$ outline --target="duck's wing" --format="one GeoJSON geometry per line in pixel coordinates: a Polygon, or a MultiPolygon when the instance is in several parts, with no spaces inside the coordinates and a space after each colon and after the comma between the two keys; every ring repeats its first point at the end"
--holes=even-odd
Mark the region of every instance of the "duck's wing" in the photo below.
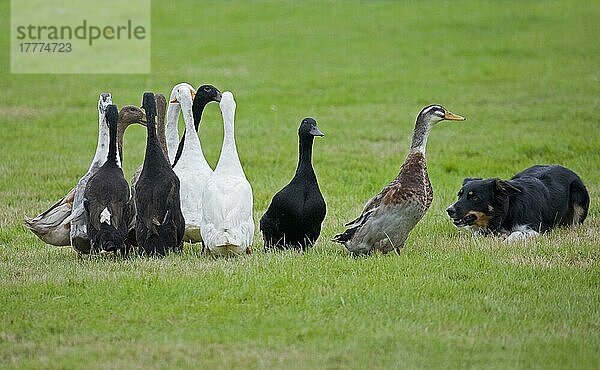
{"type": "Polygon", "coordinates": [[[75,188],[73,188],[61,199],[55,203],[47,210],[33,218],[25,217],[25,225],[34,232],[42,232],[45,230],[56,227],[62,224],[71,213],[72,206],[75,194],[75,188]]]}
{"type": "Polygon", "coordinates": [[[92,200],[85,199],[84,202],[84,207],[88,213],[89,223],[95,230],[100,230],[101,224],[104,223],[110,225],[118,230],[128,223],[127,215],[128,213],[127,204],[122,200],[116,200],[112,201],[107,204],[92,200]]]}
{"type": "Polygon", "coordinates": [[[347,227],[352,227],[358,223],[364,223],[369,216],[379,207],[382,201],[389,192],[394,188],[398,186],[396,179],[389,184],[384,187],[380,192],[368,201],[366,203],[360,216],[353,220],[343,225],[347,227]]]}
{"type": "MultiPolygon", "coordinates": [[[[175,219],[175,212],[180,209],[179,198],[179,184],[177,180],[166,184],[165,183],[166,189],[160,189],[160,191],[152,193],[151,199],[149,199],[143,212],[143,222],[145,226],[149,231],[148,236],[159,234],[159,227],[172,223],[175,219]]],[[[138,211],[138,217],[140,217],[139,210],[138,211]]]]}
{"type": "Polygon", "coordinates": [[[368,201],[365,205],[361,214],[355,219],[345,224],[347,228],[343,233],[336,235],[332,241],[344,244],[351,239],[358,229],[364,225],[368,221],[372,214],[378,210],[383,200],[389,192],[397,186],[396,180],[395,180],[382,189],[382,191],[368,201]]]}

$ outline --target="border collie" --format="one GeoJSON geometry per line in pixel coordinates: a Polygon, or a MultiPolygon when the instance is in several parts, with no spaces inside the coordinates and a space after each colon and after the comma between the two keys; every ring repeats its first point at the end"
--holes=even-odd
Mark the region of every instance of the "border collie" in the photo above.
{"type": "Polygon", "coordinates": [[[507,235],[507,241],[518,240],[537,235],[557,226],[570,226],[583,223],[588,213],[590,199],[587,189],[577,174],[567,168],[557,165],[536,165],[519,173],[507,181],[494,178],[485,179],[477,178],[465,178],[458,194],[457,202],[449,206],[446,211],[456,227],[465,227],[473,232],[488,235],[507,235]]]}

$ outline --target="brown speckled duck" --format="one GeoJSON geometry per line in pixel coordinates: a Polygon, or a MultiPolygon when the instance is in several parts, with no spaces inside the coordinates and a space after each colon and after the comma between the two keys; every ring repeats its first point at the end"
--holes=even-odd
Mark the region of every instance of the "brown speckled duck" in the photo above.
{"type": "Polygon", "coordinates": [[[394,249],[399,253],[410,232],[425,214],[433,200],[433,191],[428,177],[425,157],[426,145],[431,128],[437,123],[443,120],[464,120],[463,117],[453,114],[440,105],[431,105],[422,109],[417,118],[410,151],[396,178],[378,194],[367,202],[360,216],[346,225],[348,228],[344,233],[336,235],[333,241],[343,244],[351,253],[356,255],[369,253],[376,250],[386,253],[394,249]]]}

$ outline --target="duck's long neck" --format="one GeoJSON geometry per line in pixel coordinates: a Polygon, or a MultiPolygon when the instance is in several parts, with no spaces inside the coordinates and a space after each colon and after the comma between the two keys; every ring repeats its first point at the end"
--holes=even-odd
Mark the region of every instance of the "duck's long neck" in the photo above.
{"type": "Polygon", "coordinates": [[[145,156],[143,166],[143,171],[160,171],[163,165],[170,167],[167,158],[164,156],[157,137],[156,130],[156,122],[154,117],[150,117],[147,113],[147,139],[145,156]]]}
{"type": "Polygon", "coordinates": [[[116,138],[118,154],[118,159],[122,162],[123,157],[122,153],[124,133],[126,129],[129,125],[128,123],[124,123],[121,119],[121,117],[120,116],[117,125],[116,134],[116,138]]]}
{"type": "Polygon", "coordinates": [[[156,122],[154,117],[147,117],[147,144],[157,142],[156,122]]]}
{"type": "Polygon", "coordinates": [[[166,102],[164,96],[160,95],[156,97],[157,109],[157,126],[156,130],[159,143],[165,155],[168,159],[168,149],[166,140],[165,129],[165,116],[166,102]]]}
{"type": "Polygon", "coordinates": [[[413,134],[411,147],[411,151],[419,151],[424,155],[426,151],[427,140],[431,130],[432,126],[430,123],[422,120],[420,116],[417,120],[413,134]]]}
{"type": "Polygon", "coordinates": [[[107,157],[107,161],[113,163],[119,167],[121,167],[120,155],[122,139],[122,133],[121,135],[121,139],[119,143],[118,136],[118,131],[119,125],[115,122],[111,122],[109,129],[109,149],[107,157]]]}
{"type": "Polygon", "coordinates": [[[109,140],[109,131],[106,119],[105,112],[99,111],[99,124],[98,139],[97,146],[94,158],[90,166],[90,170],[96,166],[101,166],[106,160],[108,152],[109,140]]]}
{"type": "Polygon", "coordinates": [[[296,175],[301,175],[315,176],[314,171],[312,164],[312,150],[313,146],[314,138],[313,136],[308,136],[306,137],[300,137],[299,142],[299,157],[296,175]]]}
{"type": "Polygon", "coordinates": [[[172,165],[175,159],[179,142],[178,120],[181,109],[180,105],[176,103],[169,103],[167,110],[166,124],[165,133],[166,143],[169,161],[172,165]]]}
{"type": "Polygon", "coordinates": [[[209,101],[201,100],[200,102],[192,107],[194,127],[197,133],[202,116],[204,110],[209,101]]]}
{"type": "Polygon", "coordinates": [[[225,168],[237,171],[242,171],[242,169],[238,154],[235,140],[234,117],[234,111],[232,112],[223,113],[224,137],[220,157],[218,163],[217,168],[225,168]]]}
{"type": "MultiPolygon", "coordinates": [[[[208,103],[208,101],[200,101],[200,103],[196,105],[192,105],[191,111],[186,117],[186,113],[184,110],[184,118],[186,125],[183,136],[179,142],[174,159],[172,162],[173,166],[178,162],[180,158],[183,153],[184,146],[186,145],[186,141],[194,139],[194,136],[198,138],[198,142],[200,142],[197,134],[203,111],[205,107],[208,103]],[[188,122],[191,122],[191,125],[188,125],[188,122]]],[[[202,160],[206,162],[206,166],[208,166],[202,151],[201,144],[200,147],[200,151],[202,155],[202,160]]]]}

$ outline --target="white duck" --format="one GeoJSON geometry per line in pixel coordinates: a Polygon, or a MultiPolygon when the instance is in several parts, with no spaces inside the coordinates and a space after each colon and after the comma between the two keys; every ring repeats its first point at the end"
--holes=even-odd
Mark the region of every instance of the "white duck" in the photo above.
{"type": "MultiPolygon", "coordinates": [[[[112,96],[108,93],[101,93],[98,104],[99,122],[99,130],[97,147],[94,158],[86,174],[80,180],[75,188],[74,198],[71,215],[66,221],[71,223],[70,234],[71,244],[75,250],[81,253],[89,253],[90,249],[90,242],[87,236],[87,220],[83,204],[85,188],[89,179],[105,162],[108,154],[109,144],[109,129],[105,115],[107,107],[112,103],[112,96]]],[[[120,166],[120,159],[117,154],[117,162],[120,166]]]]}
{"type": "MultiPolygon", "coordinates": [[[[194,119],[192,111],[192,102],[196,96],[196,92],[189,84],[180,84],[171,103],[179,103],[186,127],[184,135],[182,139],[180,155],[173,166],[174,171],[180,180],[180,196],[181,208],[185,221],[185,228],[184,241],[191,242],[201,242],[200,226],[202,207],[202,191],[207,180],[213,172],[205,158],[202,149],[194,124],[194,119]]],[[[197,93],[201,94],[210,95],[209,98],[216,101],[220,100],[220,92],[215,88],[208,91],[202,88],[197,93]]],[[[169,156],[171,156],[171,149],[169,148],[169,156]]]]}
{"type": "Polygon", "coordinates": [[[234,118],[236,105],[231,92],[223,92],[220,104],[224,125],[224,139],[220,156],[216,169],[208,180],[204,189],[202,204],[203,204],[202,220],[200,228],[204,243],[211,253],[219,255],[235,255],[245,253],[251,253],[251,248],[254,232],[254,223],[252,214],[253,206],[252,188],[246,178],[237,153],[234,132],[234,118]]]}

